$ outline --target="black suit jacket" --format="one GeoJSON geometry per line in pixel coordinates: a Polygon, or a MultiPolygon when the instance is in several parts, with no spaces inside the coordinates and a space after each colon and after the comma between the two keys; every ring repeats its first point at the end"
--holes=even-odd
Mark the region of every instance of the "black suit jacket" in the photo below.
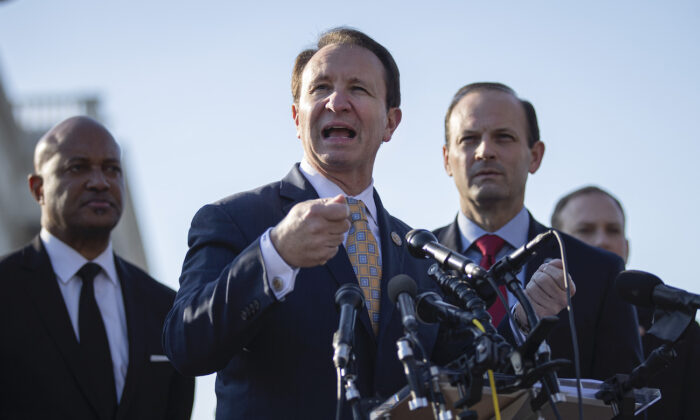
{"type": "MultiPolygon", "coordinates": [[[[296,277],[294,290],[279,302],[269,288],[260,250],[260,237],[269,228],[278,224],[295,204],[319,197],[296,165],[282,181],[228,197],[216,203],[205,206],[195,215],[189,234],[189,250],[184,262],[180,288],[164,329],[165,349],[176,367],[186,374],[199,375],[217,372],[217,418],[275,418],[328,419],[334,417],[336,401],[336,375],[332,360],[332,335],[338,327],[338,316],[333,296],[341,284],[358,282],[343,246],[325,265],[301,269],[296,277]]],[[[358,387],[362,397],[387,397],[402,387],[406,381],[396,354],[396,340],[403,334],[398,311],[387,297],[387,281],[401,272],[415,278],[420,289],[438,290],[427,278],[428,261],[415,259],[407,253],[404,237],[409,227],[387,213],[375,191],[383,264],[379,332],[374,337],[366,310],[358,310],[353,351],[357,358],[358,387]]],[[[438,334],[438,327],[422,325],[419,332],[425,350],[437,361],[445,362],[457,354],[447,352],[446,346],[434,347],[438,334]]],[[[351,418],[346,406],[344,418],[351,418]]]]}
{"type": "MultiPolygon", "coordinates": [[[[79,357],[79,346],[50,261],[40,239],[36,237],[32,244],[0,260],[0,289],[3,293],[3,302],[0,306],[0,334],[3,340],[0,349],[0,419],[98,419],[94,404],[95,399],[86,374],[86,368],[79,357]]],[[[115,419],[189,419],[192,408],[194,381],[178,374],[169,362],[150,362],[150,355],[164,355],[160,339],[163,321],[174,299],[174,292],[134,266],[115,256],[115,262],[123,294],[129,342],[129,363],[123,392],[115,419]]]]}
{"type": "MultiPolygon", "coordinates": [[[[563,234],[569,272],[576,285],[576,294],[572,297],[572,302],[577,336],[582,377],[603,380],[607,379],[617,373],[628,373],[642,361],[642,353],[634,307],[618,298],[613,288],[615,276],[624,268],[623,260],[608,252],[591,247],[567,235],[563,234]]],[[[547,339],[552,351],[552,358],[562,358],[573,360],[573,348],[567,313],[565,309],[558,314],[559,320],[547,339]]],[[[463,251],[459,229],[455,218],[454,223],[434,231],[442,244],[459,252],[463,251]]],[[[527,283],[538,267],[548,258],[560,258],[559,250],[555,240],[527,264],[525,278],[527,283]]],[[[548,229],[539,223],[530,216],[528,241],[548,229]]],[[[575,377],[575,372],[573,366],[559,370],[559,377],[575,377]]]]}

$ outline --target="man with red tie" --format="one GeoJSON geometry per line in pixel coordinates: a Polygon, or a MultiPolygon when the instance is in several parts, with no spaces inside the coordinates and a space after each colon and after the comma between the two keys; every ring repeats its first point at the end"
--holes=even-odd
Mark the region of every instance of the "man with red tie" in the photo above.
{"type": "MultiPolygon", "coordinates": [[[[486,268],[548,229],[533,219],[524,206],[525,187],[528,175],[536,172],[542,163],[545,147],[540,139],[536,114],[532,104],[519,98],[511,88],[499,83],[475,83],[463,87],[455,95],[445,117],[444,166],[447,174],[453,178],[459,192],[460,210],[454,222],[435,231],[441,243],[464,254],[486,268]]],[[[616,274],[623,269],[623,262],[617,257],[597,250],[569,237],[564,237],[571,284],[572,302],[578,339],[582,377],[604,380],[614,374],[629,372],[641,361],[641,352],[634,309],[613,295],[612,285],[616,274]]],[[[558,248],[552,243],[528,263],[517,277],[521,281],[538,317],[558,315],[559,321],[548,338],[553,358],[573,359],[574,354],[566,307],[566,291],[558,248]]],[[[521,329],[526,332],[530,328],[522,308],[513,295],[502,289],[510,307],[506,308],[498,301],[489,308],[495,326],[502,322],[506,310],[512,310],[517,325],[502,324],[501,330],[521,329]]],[[[574,377],[574,370],[573,366],[560,370],[561,377],[574,377]]]]}

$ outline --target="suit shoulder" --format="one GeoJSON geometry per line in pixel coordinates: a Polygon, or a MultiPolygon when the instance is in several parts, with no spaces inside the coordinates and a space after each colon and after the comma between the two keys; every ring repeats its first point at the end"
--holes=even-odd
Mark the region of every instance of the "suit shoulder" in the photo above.
{"type": "Polygon", "coordinates": [[[11,265],[16,264],[21,260],[23,249],[19,249],[21,250],[16,250],[4,255],[0,256],[0,267],[10,266],[11,265]]]}
{"type": "Polygon", "coordinates": [[[210,205],[228,207],[232,206],[245,205],[258,201],[263,202],[270,197],[279,195],[281,182],[277,181],[246,191],[245,191],[230,195],[214,202],[210,205]]]}
{"type": "Polygon", "coordinates": [[[411,230],[413,229],[413,228],[401,220],[389,214],[389,219],[392,225],[392,229],[401,231],[402,233],[406,233],[411,230]]]}
{"type": "Polygon", "coordinates": [[[123,274],[129,276],[134,280],[136,280],[139,287],[148,292],[152,296],[158,298],[166,298],[172,301],[174,299],[176,292],[172,289],[164,284],[156,280],[143,270],[131,263],[118,257],[117,257],[122,265],[123,269],[123,274]]]}
{"type": "Polygon", "coordinates": [[[30,244],[25,247],[11,252],[0,257],[0,274],[5,272],[8,270],[16,270],[18,266],[22,265],[22,262],[25,261],[27,252],[31,251],[32,245],[30,244]]]}
{"type": "Polygon", "coordinates": [[[254,189],[230,195],[200,208],[193,218],[193,222],[199,219],[206,219],[215,214],[227,218],[234,219],[234,215],[246,214],[252,212],[258,212],[266,207],[270,207],[275,200],[279,200],[280,194],[280,182],[273,182],[254,189]]]}
{"type": "Polygon", "coordinates": [[[560,233],[565,243],[567,254],[575,254],[589,261],[595,261],[598,265],[603,264],[620,269],[624,268],[624,262],[620,257],[615,254],[597,247],[593,247],[567,234],[557,231],[560,233]]]}
{"type": "Polygon", "coordinates": [[[435,229],[431,232],[437,237],[440,238],[443,233],[444,232],[445,232],[450,225],[449,224],[435,229]]]}

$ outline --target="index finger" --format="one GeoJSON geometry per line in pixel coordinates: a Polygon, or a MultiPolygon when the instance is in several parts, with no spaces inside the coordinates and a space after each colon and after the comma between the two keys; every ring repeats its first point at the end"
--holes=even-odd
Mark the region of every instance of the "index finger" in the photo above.
{"type": "Polygon", "coordinates": [[[319,210],[322,217],[329,221],[340,221],[344,219],[348,219],[350,215],[350,210],[348,205],[346,202],[330,201],[325,201],[319,210]]]}

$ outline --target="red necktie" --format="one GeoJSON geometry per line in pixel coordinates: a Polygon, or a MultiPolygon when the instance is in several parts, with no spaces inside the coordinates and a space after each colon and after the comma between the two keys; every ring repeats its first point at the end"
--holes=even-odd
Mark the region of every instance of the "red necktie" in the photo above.
{"type": "MultiPolygon", "coordinates": [[[[483,256],[480,265],[483,268],[487,270],[495,263],[495,257],[504,245],[505,241],[501,238],[495,235],[489,235],[487,234],[477,239],[475,243],[483,256]]],[[[492,318],[494,326],[498,326],[505,315],[506,307],[505,309],[498,298],[488,310],[488,311],[492,318]]],[[[499,290],[503,295],[507,304],[508,298],[505,286],[499,286],[499,290]]]]}

